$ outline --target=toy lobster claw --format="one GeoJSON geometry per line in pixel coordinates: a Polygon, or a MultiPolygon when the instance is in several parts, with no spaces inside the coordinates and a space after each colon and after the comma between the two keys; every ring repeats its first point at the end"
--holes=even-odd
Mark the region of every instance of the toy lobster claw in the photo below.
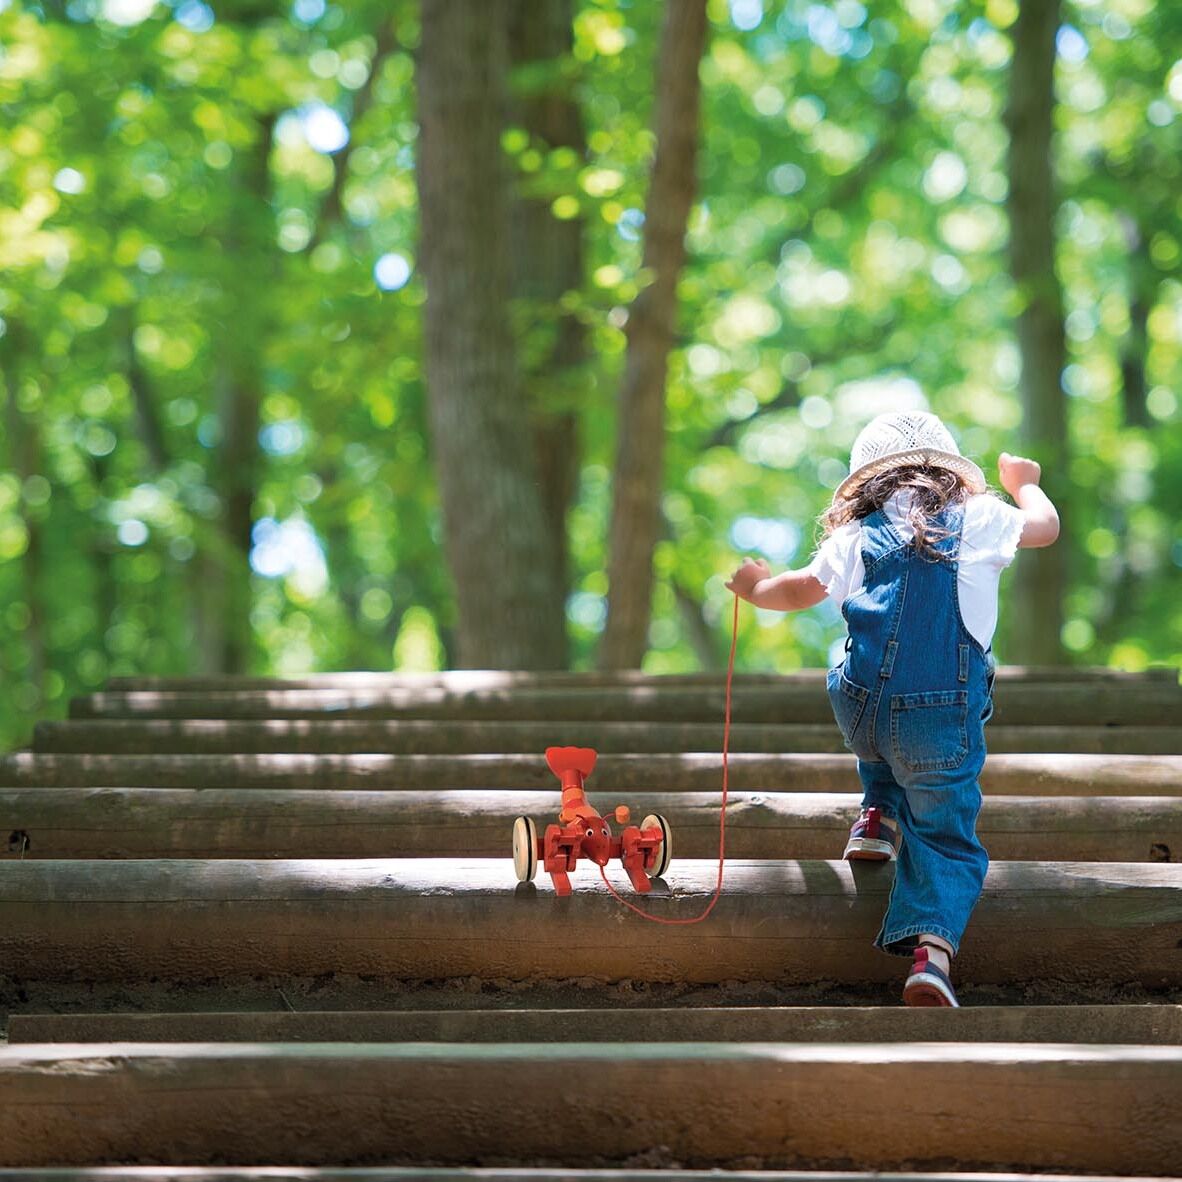
{"type": "Polygon", "coordinates": [[[613,836],[610,825],[587,801],[583,783],[594,767],[598,755],[594,749],[574,747],[551,747],[546,750],[547,764],[561,782],[562,794],[559,824],[549,824],[540,842],[534,821],[525,815],[515,818],[513,829],[513,859],[519,881],[529,882],[535,877],[539,859],[552,878],[557,896],[571,895],[570,875],[580,857],[586,857],[603,868],[611,858],[619,857],[635,889],[644,894],[652,888],[649,880],[665,873],[671,858],[671,833],[665,817],[653,813],[645,817],[640,826],[629,825],[629,809],[621,804],[614,811],[614,820],[625,827],[618,836],[613,836]]]}

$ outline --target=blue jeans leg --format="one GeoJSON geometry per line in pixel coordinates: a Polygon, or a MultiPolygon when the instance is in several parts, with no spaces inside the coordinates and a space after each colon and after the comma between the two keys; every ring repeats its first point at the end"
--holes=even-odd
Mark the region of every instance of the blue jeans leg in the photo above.
{"type": "Polygon", "coordinates": [[[858,774],[863,786],[862,809],[879,808],[885,817],[897,820],[905,801],[904,789],[895,778],[888,763],[884,761],[868,761],[859,759],[857,766],[858,774]]]}
{"type": "Polygon", "coordinates": [[[983,743],[977,750],[971,750],[962,767],[945,771],[913,773],[896,766],[895,775],[904,785],[904,801],[898,817],[903,838],[890,899],[876,945],[889,953],[905,955],[913,949],[916,935],[927,933],[943,937],[956,952],[972,911],[980,895],[988,865],[988,856],[974,829],[982,798],[977,778],[984,761],[983,743]]]}

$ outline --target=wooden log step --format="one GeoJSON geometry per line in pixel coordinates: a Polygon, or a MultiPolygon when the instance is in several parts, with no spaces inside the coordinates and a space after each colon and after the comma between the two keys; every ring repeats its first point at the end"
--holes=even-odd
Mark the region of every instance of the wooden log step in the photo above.
{"type": "MultiPolygon", "coordinates": [[[[359,671],[314,674],[289,678],[225,675],[112,677],[106,684],[109,691],[193,692],[226,690],[343,689],[445,688],[455,690],[597,685],[647,685],[656,687],[713,685],[721,688],[725,680],[723,673],[698,671],[676,674],[649,674],[634,670],[606,671],[528,671],[460,669],[426,673],[359,671]]],[[[997,679],[1073,685],[1081,681],[1130,684],[1149,682],[1179,683],[1180,669],[1172,666],[1152,666],[1144,670],[1129,671],[1093,666],[1026,666],[1005,664],[996,668],[997,679]]],[[[783,672],[735,670],[734,686],[774,684],[789,681],[823,684],[827,669],[812,667],[783,672]]]]}
{"type": "MultiPolygon", "coordinates": [[[[703,983],[755,980],[792,984],[895,981],[906,963],[873,950],[892,879],[890,865],[818,861],[728,862],[722,898],[702,925],[666,926],[644,922],[608,894],[594,866],[580,865],[572,877],[575,895],[558,899],[547,882],[518,884],[507,859],[300,860],[296,861],[24,861],[0,863],[0,961],[17,980],[92,982],[176,981],[338,973],[417,980],[470,976],[515,981],[568,978],[703,983]]],[[[1182,986],[1182,864],[993,863],[958,960],[958,979],[966,984],[1053,980],[1071,985],[1117,982],[1161,988],[1182,986]]],[[[655,914],[673,918],[698,916],[714,889],[717,863],[675,859],[666,879],[643,902],[655,914]]],[[[626,877],[614,866],[609,872],[622,894],[626,877]]]]}
{"type": "Polygon", "coordinates": [[[694,1169],[754,1160],[778,1167],[862,1169],[1006,1169],[1165,1174],[1182,1161],[1182,1050],[1176,1047],[983,1044],[606,1043],[569,1041],[543,1047],[532,1044],[239,1044],[175,1043],[39,1044],[0,1048],[0,1139],[10,1166],[80,1166],[114,1160],[196,1165],[213,1163],[310,1165],[391,1162],[607,1165],[662,1147],[671,1158],[694,1169]],[[914,1122],[898,1119],[899,1096],[939,1097],[939,1133],[919,1138],[914,1122]]]}
{"type": "Polygon", "coordinates": [[[1055,1042],[1085,1044],[1182,1045],[1182,1005],[983,1006],[951,1010],[844,1006],[581,1009],[176,1013],[13,1014],[9,1017],[8,1044],[110,1042],[534,1042],[563,1044],[574,1031],[594,1029],[597,1039],[607,1042],[976,1042],[1055,1042]]]}
{"type": "MultiPolygon", "coordinates": [[[[179,753],[438,754],[485,753],[537,753],[552,745],[589,745],[605,753],[709,752],[722,748],[722,720],[715,724],[462,722],[342,720],[233,721],[211,720],[167,721],[96,721],[44,722],[35,727],[34,748],[41,752],[147,754],[179,753]]],[[[988,747],[995,752],[1057,752],[1107,754],[1182,754],[1182,727],[1063,727],[1031,725],[987,728],[988,747]]],[[[838,753],[845,749],[839,732],[832,724],[735,724],[731,729],[731,749],[736,752],[765,753],[801,752],[838,753]]]]}
{"type": "MultiPolygon", "coordinates": [[[[349,689],[99,693],[72,700],[69,712],[74,719],[307,719],[317,718],[496,721],[715,723],[724,716],[725,690],[720,686],[686,687],[618,686],[580,687],[455,690],[435,687],[361,691],[349,689]]],[[[1033,724],[1062,726],[1159,725],[1182,726],[1182,687],[1162,682],[1128,683],[1079,682],[1056,686],[1053,694],[1037,684],[1018,682],[996,690],[993,726],[1033,724]]],[[[731,717],[743,723],[832,723],[833,713],[822,684],[797,681],[768,686],[735,688],[731,717]]]]}
{"type": "MultiPolygon", "coordinates": [[[[296,1170],[282,1167],[232,1167],[102,1166],[86,1168],[54,1168],[0,1169],[1,1182],[951,1182],[1046,1182],[1046,1174],[956,1172],[918,1173],[794,1170],[688,1170],[659,1168],[477,1167],[302,1167],[296,1170]]],[[[1151,1182],[1117,1175],[1055,1174],[1053,1182],[1151,1182]]],[[[652,1161],[657,1150],[642,1155],[652,1161]]]]}
{"type": "MultiPolygon", "coordinates": [[[[517,814],[532,816],[540,832],[557,817],[559,792],[473,791],[372,791],[121,789],[0,789],[0,857],[53,859],[140,858],[234,858],[509,857],[511,827],[517,814]]],[[[977,829],[993,860],[1110,861],[1182,861],[1182,810],[1174,797],[1032,797],[986,797],[977,829]]],[[[740,790],[729,797],[725,848],[731,857],[741,859],[820,859],[840,857],[859,799],[848,793],[754,793],[740,790]]],[[[605,816],[618,803],[628,804],[636,821],[653,812],[668,817],[678,857],[717,857],[721,793],[590,794],[605,816]]]]}
{"type": "MultiPolygon", "coordinates": [[[[948,1182],[951,1177],[957,1182],[1046,1182],[1046,1174],[975,1174],[971,1173],[901,1174],[851,1170],[718,1170],[638,1169],[585,1169],[573,1167],[436,1167],[352,1167],[300,1168],[297,1179],[284,1167],[217,1165],[97,1165],[88,1169],[0,1169],[1,1182],[497,1182],[704,1182],[816,1182],[948,1182]]],[[[1112,1175],[1055,1174],[1053,1182],[1160,1182],[1164,1180],[1112,1175]]]]}
{"type": "MultiPolygon", "coordinates": [[[[102,1166],[86,1168],[56,1168],[0,1169],[2,1182],[1047,1182],[1047,1174],[947,1171],[933,1173],[854,1171],[712,1169],[708,1171],[643,1166],[639,1168],[501,1167],[302,1167],[297,1170],[281,1167],[232,1167],[102,1166]]],[[[1053,1182],[1151,1182],[1117,1175],[1055,1174],[1053,1182]]],[[[642,1155],[647,1162],[659,1155],[658,1149],[642,1155]]],[[[1154,1182],[1172,1182],[1159,1176],[1154,1182]]]]}
{"type": "MultiPolygon", "coordinates": [[[[286,1167],[237,1165],[95,1165],[85,1169],[0,1169],[1,1182],[950,1182],[1047,1182],[1046,1174],[981,1174],[958,1170],[952,1175],[945,1169],[936,1174],[901,1174],[853,1170],[779,1170],[713,1169],[708,1171],[654,1168],[586,1169],[579,1167],[512,1167],[391,1165],[378,1169],[362,1165],[300,1168],[297,1176],[286,1167]]],[[[1055,1174],[1053,1182],[1171,1182],[1162,1178],[1131,1178],[1127,1175],[1055,1174]]],[[[644,1160],[651,1161],[657,1151],[649,1151],[644,1160]]]]}
{"type": "MultiPolygon", "coordinates": [[[[410,755],[306,755],[287,753],[252,755],[134,755],[18,753],[0,757],[0,786],[57,788],[106,787],[354,790],[509,789],[553,790],[557,783],[540,751],[527,754],[410,755]]],[[[1182,757],[1172,755],[990,754],[980,781],[986,795],[1182,795],[1182,757]]],[[[676,791],[711,791],[721,786],[721,753],[657,753],[644,755],[608,754],[600,756],[588,789],[593,792],[676,791]]],[[[850,754],[735,754],[729,760],[731,788],[761,791],[861,792],[854,759],[850,754]]]]}

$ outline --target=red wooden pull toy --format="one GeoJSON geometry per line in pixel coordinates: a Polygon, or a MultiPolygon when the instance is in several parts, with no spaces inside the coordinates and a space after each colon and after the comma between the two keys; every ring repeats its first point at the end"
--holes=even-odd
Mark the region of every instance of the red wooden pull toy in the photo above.
{"type": "Polygon", "coordinates": [[[569,876],[581,855],[596,863],[606,889],[622,905],[650,921],[666,925],[692,925],[707,919],[721,896],[725,859],[726,812],[729,792],[729,754],[733,679],[740,603],[737,593],[733,601],[732,633],[726,680],[722,753],[722,793],[719,826],[719,855],[717,880],[712,896],[700,913],[692,917],[652,915],[620,896],[608,880],[605,867],[609,860],[619,856],[635,889],[642,894],[650,890],[649,879],[661,876],[670,864],[672,838],[667,820],[658,814],[647,815],[639,828],[628,824],[630,810],[621,805],[614,810],[614,819],[625,827],[619,836],[613,836],[610,824],[591,807],[584,792],[584,781],[593,769],[598,755],[592,748],[550,747],[545,751],[548,765],[562,783],[561,824],[550,824],[540,842],[534,822],[526,816],[516,817],[513,828],[513,856],[518,879],[526,883],[535,877],[540,856],[559,896],[571,895],[569,876]]]}
{"type": "Polygon", "coordinates": [[[650,879],[664,874],[671,858],[671,834],[665,817],[653,813],[645,817],[640,826],[629,824],[629,809],[621,804],[614,811],[614,820],[625,828],[614,836],[611,824],[590,805],[584,790],[584,782],[594,768],[598,753],[593,749],[576,747],[551,747],[546,749],[547,764],[561,782],[561,807],[557,824],[549,824],[540,840],[533,819],[523,816],[516,817],[513,828],[513,857],[518,880],[526,883],[535,877],[539,861],[552,878],[557,896],[571,895],[570,875],[581,856],[604,868],[611,859],[619,857],[635,889],[643,894],[650,890],[650,879]]]}

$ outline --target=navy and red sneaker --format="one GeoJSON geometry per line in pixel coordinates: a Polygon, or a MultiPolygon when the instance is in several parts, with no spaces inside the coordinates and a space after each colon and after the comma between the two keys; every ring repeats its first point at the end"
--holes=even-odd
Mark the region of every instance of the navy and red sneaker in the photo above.
{"type": "Polygon", "coordinates": [[[884,823],[880,808],[863,809],[858,819],[851,828],[849,838],[843,856],[844,860],[891,861],[897,859],[900,837],[897,827],[884,823]]]}
{"type": "Polygon", "coordinates": [[[959,1007],[951,981],[941,969],[929,960],[928,945],[917,945],[914,954],[914,961],[903,989],[903,1003],[910,1007],[959,1007]]]}

